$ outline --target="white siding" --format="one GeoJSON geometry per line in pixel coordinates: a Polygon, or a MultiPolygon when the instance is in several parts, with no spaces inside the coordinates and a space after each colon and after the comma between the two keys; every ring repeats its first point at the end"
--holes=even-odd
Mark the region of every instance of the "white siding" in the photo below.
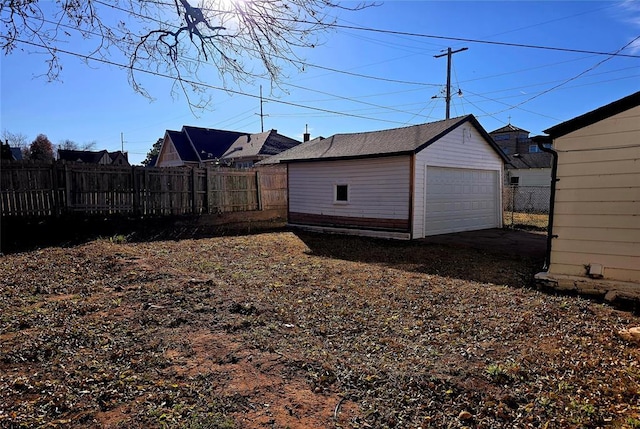
{"type": "Polygon", "coordinates": [[[289,210],[293,212],[323,215],[388,219],[408,219],[409,209],[410,175],[410,156],[395,156],[394,157],[294,163],[289,164],[289,210]],[[334,202],[334,188],[335,184],[349,184],[349,200],[347,204],[334,202]]]}
{"type": "Polygon", "coordinates": [[[551,168],[534,168],[530,169],[509,169],[506,175],[505,186],[510,184],[509,177],[519,177],[519,186],[531,186],[550,187],[551,181],[551,168]]]}
{"type": "Polygon", "coordinates": [[[640,107],[636,107],[556,139],[553,144],[558,152],[558,178],[554,214],[554,233],[559,236],[553,240],[549,274],[586,275],[586,266],[595,263],[604,265],[604,279],[640,283],[640,107]]]}
{"type": "Polygon", "coordinates": [[[425,215],[426,211],[425,188],[425,179],[428,166],[437,167],[446,167],[466,169],[496,171],[496,186],[498,190],[497,194],[496,214],[497,226],[502,226],[501,201],[501,191],[503,160],[471,124],[465,123],[426,148],[417,154],[415,160],[415,182],[413,228],[413,238],[425,237],[425,215]]]}

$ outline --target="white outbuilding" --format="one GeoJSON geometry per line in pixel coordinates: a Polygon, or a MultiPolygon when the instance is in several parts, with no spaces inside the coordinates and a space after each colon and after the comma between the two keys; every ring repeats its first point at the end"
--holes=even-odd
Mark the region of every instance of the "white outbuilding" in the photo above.
{"type": "Polygon", "coordinates": [[[504,157],[503,153],[472,114],[462,117],[407,127],[379,131],[336,135],[312,140],[275,156],[270,162],[286,162],[288,169],[288,221],[290,225],[319,231],[404,239],[414,239],[432,235],[502,227],[502,192],[504,157]]]}

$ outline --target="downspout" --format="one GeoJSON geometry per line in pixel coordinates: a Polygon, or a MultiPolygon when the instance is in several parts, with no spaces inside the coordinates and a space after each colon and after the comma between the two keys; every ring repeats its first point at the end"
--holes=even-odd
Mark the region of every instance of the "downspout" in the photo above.
{"type": "Polygon", "coordinates": [[[547,238],[546,254],[543,269],[544,271],[548,271],[551,261],[551,252],[553,239],[558,237],[553,233],[554,211],[555,203],[556,183],[560,180],[557,178],[558,152],[543,145],[552,139],[546,136],[539,136],[533,138],[540,150],[544,152],[552,154],[551,188],[550,193],[550,197],[549,216],[547,238]]]}

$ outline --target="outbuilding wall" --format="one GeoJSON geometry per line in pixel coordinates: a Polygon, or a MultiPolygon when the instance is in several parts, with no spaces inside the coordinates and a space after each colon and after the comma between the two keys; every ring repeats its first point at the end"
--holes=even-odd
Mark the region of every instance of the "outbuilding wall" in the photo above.
{"type": "Polygon", "coordinates": [[[289,205],[289,222],[295,224],[355,228],[366,228],[409,232],[410,155],[344,160],[301,162],[288,163],[289,205]],[[336,202],[334,193],[336,184],[348,184],[349,202],[336,202]]]}
{"type": "Polygon", "coordinates": [[[558,154],[558,163],[553,232],[558,237],[553,239],[549,274],[587,276],[591,266],[603,266],[603,279],[640,283],[640,107],[636,107],[555,139],[554,146],[558,154]]]}

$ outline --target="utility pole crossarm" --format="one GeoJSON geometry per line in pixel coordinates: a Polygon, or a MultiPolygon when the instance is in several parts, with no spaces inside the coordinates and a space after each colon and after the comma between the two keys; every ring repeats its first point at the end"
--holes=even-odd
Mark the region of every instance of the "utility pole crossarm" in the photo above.
{"type": "Polygon", "coordinates": [[[446,97],[446,119],[450,119],[450,111],[451,89],[451,67],[452,55],[469,49],[465,47],[454,51],[453,52],[451,48],[447,48],[447,52],[439,55],[435,55],[434,58],[439,58],[447,55],[447,74],[446,97]]]}

